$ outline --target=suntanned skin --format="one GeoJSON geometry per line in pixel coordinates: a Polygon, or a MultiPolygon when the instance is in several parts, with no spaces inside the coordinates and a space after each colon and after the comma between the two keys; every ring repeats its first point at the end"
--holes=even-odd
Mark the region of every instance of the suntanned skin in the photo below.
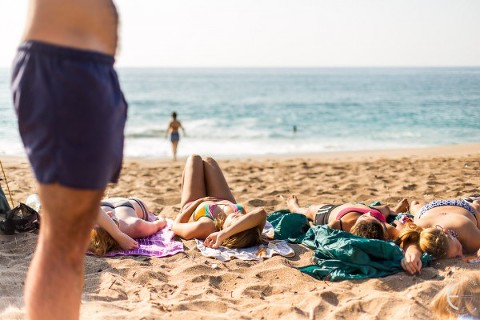
{"type": "MultiPolygon", "coordinates": [[[[409,245],[404,248],[404,257],[401,261],[401,265],[403,269],[411,274],[420,273],[422,266],[421,257],[422,253],[418,246],[419,245],[409,245]]],[[[318,204],[307,207],[302,207],[299,205],[298,198],[294,195],[290,195],[287,200],[287,205],[290,211],[303,214],[310,220],[314,220],[319,208],[327,204],[318,204]]],[[[375,218],[364,215],[363,216],[355,212],[349,212],[342,218],[344,231],[349,231],[359,219],[369,219],[375,222],[375,218]]],[[[357,203],[347,203],[335,208],[330,215],[328,226],[336,229],[340,229],[340,226],[336,217],[339,211],[346,207],[355,208],[367,208],[367,206],[357,203]]],[[[402,199],[392,210],[387,206],[374,206],[386,217],[392,212],[396,214],[408,211],[409,203],[407,199],[402,199]]],[[[392,240],[398,237],[398,230],[388,224],[386,228],[389,235],[392,240]]]]}
{"type": "MultiPolygon", "coordinates": [[[[168,135],[168,133],[175,133],[179,131],[181,128],[183,131],[184,136],[185,134],[185,130],[181,124],[182,123],[175,118],[171,120],[166,131],[165,137],[169,136],[168,135]]],[[[177,153],[178,141],[172,141],[172,148],[173,158],[176,162],[177,156],[176,158],[177,153]]]]}
{"type": "Polygon", "coordinates": [[[452,241],[454,246],[459,240],[461,246],[458,251],[463,251],[463,253],[470,254],[479,252],[480,246],[480,222],[476,219],[480,220],[480,200],[475,200],[471,205],[476,212],[477,219],[468,211],[464,208],[453,206],[447,206],[435,207],[425,212],[420,219],[418,215],[420,210],[424,204],[420,203],[417,201],[412,201],[410,208],[410,212],[415,215],[415,223],[421,227],[426,228],[440,226],[445,230],[449,229],[454,231],[459,234],[458,241],[452,241]]]}
{"type": "Polygon", "coordinates": [[[117,39],[118,17],[114,4],[111,0],[84,0],[80,1],[70,0],[30,0],[29,7],[29,11],[26,28],[24,33],[23,40],[37,40],[59,45],[81,49],[97,51],[111,55],[115,54],[117,47],[117,39]]]}
{"type": "Polygon", "coordinates": [[[182,186],[181,207],[183,211],[178,214],[172,227],[172,231],[177,235],[185,239],[189,239],[196,238],[205,239],[204,244],[208,247],[218,248],[224,240],[237,233],[255,227],[263,230],[266,220],[267,212],[262,208],[256,208],[248,213],[242,214],[237,212],[235,214],[230,207],[217,208],[217,213],[226,216],[221,230],[217,231],[214,223],[210,218],[203,217],[196,221],[190,222],[191,217],[197,207],[203,203],[216,202],[221,199],[236,203],[236,201],[218,164],[213,158],[207,157],[204,161],[199,155],[192,155],[187,159],[182,177],[182,186]],[[192,202],[188,209],[184,210],[185,204],[192,202]]]}
{"type": "MultiPolygon", "coordinates": [[[[111,235],[118,243],[123,250],[129,250],[138,248],[138,243],[135,239],[150,236],[162,229],[166,225],[166,221],[164,217],[160,216],[154,221],[148,221],[144,220],[144,214],[142,208],[136,201],[126,198],[119,197],[115,198],[103,199],[108,202],[125,201],[130,203],[133,207],[121,206],[114,208],[107,206],[101,206],[100,213],[97,219],[97,225],[94,227],[101,227],[111,235]],[[116,218],[118,222],[116,223],[112,220],[112,216],[116,218]]],[[[144,202],[142,201],[143,204],[147,210],[147,212],[150,212],[144,202]]]]}
{"type": "MultiPolygon", "coordinates": [[[[306,216],[309,220],[314,221],[316,214],[321,207],[328,204],[323,203],[312,205],[308,207],[299,207],[298,198],[294,195],[290,195],[288,199],[286,200],[288,209],[293,212],[300,213],[306,216]]],[[[358,203],[345,203],[333,209],[329,217],[328,226],[335,229],[340,229],[340,223],[336,218],[339,212],[345,208],[359,208],[368,209],[368,206],[358,203]]],[[[376,222],[375,218],[352,211],[345,214],[342,218],[342,224],[343,230],[349,232],[358,220],[369,219],[376,222]]],[[[390,214],[390,207],[383,205],[379,206],[374,206],[374,208],[378,210],[386,217],[390,214]]],[[[391,231],[387,228],[389,232],[391,231]]]]}
{"type": "MultiPolygon", "coordinates": [[[[38,189],[42,205],[42,224],[35,253],[28,272],[25,287],[25,300],[28,319],[78,319],[84,276],[84,257],[88,245],[89,235],[99,212],[99,203],[105,190],[91,190],[73,189],[57,184],[40,184],[38,189]]],[[[118,17],[112,0],[31,0],[29,4],[29,12],[23,41],[32,40],[42,41],[51,44],[99,52],[113,56],[117,48],[117,37],[118,17]]]]}

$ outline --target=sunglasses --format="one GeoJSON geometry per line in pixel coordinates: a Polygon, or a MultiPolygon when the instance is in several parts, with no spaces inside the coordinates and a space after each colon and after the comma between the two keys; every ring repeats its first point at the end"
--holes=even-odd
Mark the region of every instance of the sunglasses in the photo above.
{"type": "Polygon", "coordinates": [[[438,229],[442,230],[444,233],[452,239],[455,239],[459,237],[458,233],[453,230],[449,229],[448,229],[446,233],[444,229],[442,226],[438,225],[434,226],[438,229]]]}

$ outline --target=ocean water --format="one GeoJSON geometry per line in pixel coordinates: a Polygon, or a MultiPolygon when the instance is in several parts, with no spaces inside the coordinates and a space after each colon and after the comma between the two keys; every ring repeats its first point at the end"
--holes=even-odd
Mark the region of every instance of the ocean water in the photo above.
{"type": "MultiPolygon", "coordinates": [[[[178,155],[184,157],[193,153],[218,157],[239,157],[261,155],[318,153],[336,151],[403,148],[468,143],[480,143],[480,68],[331,68],[277,69],[122,69],[118,70],[122,87],[129,104],[125,151],[125,156],[160,157],[171,157],[171,146],[165,135],[171,112],[175,110],[187,133],[180,141],[178,155]]],[[[24,153],[19,136],[9,88],[9,70],[0,68],[0,155],[19,155],[24,153]]]]}

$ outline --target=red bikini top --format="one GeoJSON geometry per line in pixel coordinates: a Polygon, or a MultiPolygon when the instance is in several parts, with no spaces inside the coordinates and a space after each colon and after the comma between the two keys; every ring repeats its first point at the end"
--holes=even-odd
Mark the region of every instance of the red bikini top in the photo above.
{"type": "Polygon", "coordinates": [[[364,214],[370,213],[370,215],[374,217],[380,221],[385,223],[386,219],[380,211],[376,209],[370,208],[343,208],[338,214],[336,218],[338,220],[339,220],[345,215],[350,212],[354,212],[359,213],[363,215],[364,214]]]}

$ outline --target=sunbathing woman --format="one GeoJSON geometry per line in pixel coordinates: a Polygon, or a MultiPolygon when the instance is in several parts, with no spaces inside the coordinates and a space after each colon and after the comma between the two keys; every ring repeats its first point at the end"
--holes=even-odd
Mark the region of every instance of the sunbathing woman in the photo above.
{"type": "Polygon", "coordinates": [[[450,200],[435,200],[425,205],[423,205],[416,201],[413,201],[410,206],[410,212],[415,216],[414,223],[403,229],[399,238],[400,241],[407,242],[416,242],[422,251],[432,254],[435,258],[450,258],[461,257],[463,253],[470,254],[480,254],[480,226],[479,222],[480,210],[480,198],[473,199],[469,198],[471,202],[456,199],[450,200]]]}
{"type": "Polygon", "coordinates": [[[217,162],[211,158],[203,159],[197,155],[192,155],[187,159],[183,175],[181,205],[182,211],[176,218],[172,228],[173,232],[186,240],[194,238],[205,239],[204,243],[208,247],[217,248],[221,245],[229,247],[244,248],[263,243],[261,234],[266,222],[266,211],[262,208],[257,208],[247,213],[243,207],[237,203],[217,162]]]}
{"type": "Polygon", "coordinates": [[[138,248],[138,243],[133,239],[146,237],[154,234],[164,227],[166,224],[164,217],[160,216],[153,222],[148,221],[148,217],[149,211],[146,205],[142,200],[135,198],[121,198],[109,198],[102,200],[96,226],[92,230],[90,236],[90,242],[88,250],[97,255],[103,255],[109,252],[122,249],[127,250],[138,248]]]}
{"type": "Polygon", "coordinates": [[[367,238],[384,240],[393,239],[396,235],[394,227],[386,224],[386,219],[389,215],[404,211],[408,208],[408,202],[404,199],[391,211],[389,207],[385,205],[377,206],[369,206],[359,203],[347,203],[340,205],[325,204],[325,203],[314,205],[307,207],[300,207],[296,195],[291,195],[287,200],[287,206],[291,212],[299,213],[304,215],[316,225],[327,225],[331,228],[337,229],[349,232],[356,235],[367,238]]]}
{"type": "MultiPolygon", "coordinates": [[[[349,232],[358,236],[372,239],[387,240],[391,240],[396,239],[406,223],[403,219],[397,222],[396,227],[386,224],[386,217],[391,214],[396,214],[408,211],[408,199],[401,200],[391,211],[387,205],[375,206],[368,206],[358,203],[347,203],[340,205],[324,204],[312,205],[308,207],[300,207],[296,196],[292,195],[287,200],[287,205],[290,211],[303,214],[316,225],[327,225],[332,228],[349,232]]],[[[414,274],[420,271],[422,266],[421,259],[422,252],[417,245],[410,242],[401,243],[400,245],[404,252],[404,257],[401,262],[402,268],[410,274],[414,274]]]]}

